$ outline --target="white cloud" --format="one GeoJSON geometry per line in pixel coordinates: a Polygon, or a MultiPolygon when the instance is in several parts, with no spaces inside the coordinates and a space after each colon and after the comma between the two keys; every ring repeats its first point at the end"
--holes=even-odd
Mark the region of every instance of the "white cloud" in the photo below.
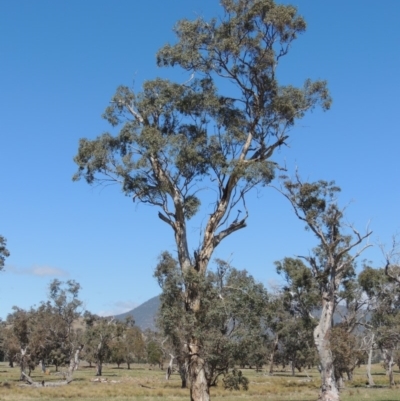
{"type": "Polygon", "coordinates": [[[13,274],[20,275],[31,275],[41,277],[62,277],[69,276],[67,272],[61,269],[55,267],[47,266],[34,266],[30,268],[20,268],[10,265],[5,266],[5,271],[13,274]]]}
{"type": "Polygon", "coordinates": [[[129,311],[133,309],[139,305],[139,304],[132,301],[115,301],[117,302],[110,303],[106,305],[106,309],[99,311],[97,314],[101,316],[113,316],[121,314],[129,311]]]}

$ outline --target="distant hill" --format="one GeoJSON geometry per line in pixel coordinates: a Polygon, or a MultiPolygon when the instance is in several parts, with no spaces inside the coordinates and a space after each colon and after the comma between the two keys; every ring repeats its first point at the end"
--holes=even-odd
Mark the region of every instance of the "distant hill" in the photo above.
{"type": "Polygon", "coordinates": [[[161,297],[157,296],[150,299],[139,306],[129,311],[114,317],[119,320],[124,320],[128,316],[133,316],[135,321],[135,325],[139,327],[143,331],[147,329],[156,330],[155,319],[159,309],[160,302],[160,298],[161,297]]]}
{"type": "MultiPolygon", "coordinates": [[[[122,321],[128,316],[133,316],[136,325],[143,331],[147,329],[156,330],[155,320],[159,309],[160,303],[160,296],[157,296],[150,299],[139,306],[129,311],[119,315],[116,315],[115,318],[122,321]]],[[[334,317],[333,315],[334,325],[342,321],[342,316],[345,316],[347,311],[346,307],[343,305],[338,305],[335,312],[334,317]]],[[[316,310],[312,312],[316,318],[320,318],[321,310],[316,310]]],[[[367,320],[371,319],[370,318],[370,314],[367,314],[367,320]]]]}

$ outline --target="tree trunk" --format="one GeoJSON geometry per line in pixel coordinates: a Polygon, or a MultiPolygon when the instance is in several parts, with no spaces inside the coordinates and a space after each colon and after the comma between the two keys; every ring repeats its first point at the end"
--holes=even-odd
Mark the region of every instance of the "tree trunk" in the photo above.
{"type": "Polygon", "coordinates": [[[20,381],[22,381],[25,379],[26,369],[28,364],[27,361],[27,357],[26,353],[27,351],[27,347],[20,349],[21,356],[20,365],[20,373],[21,371],[20,377],[20,381]]]}
{"type": "Polygon", "coordinates": [[[187,388],[188,370],[188,365],[186,361],[181,357],[178,357],[177,360],[179,372],[181,380],[181,388],[187,388]]]}
{"type": "Polygon", "coordinates": [[[319,357],[321,369],[321,381],[322,379],[321,392],[319,397],[319,401],[339,401],[339,392],[335,381],[333,361],[330,343],[330,338],[329,338],[332,325],[332,319],[334,307],[334,300],[328,298],[330,294],[325,293],[323,296],[322,310],[320,320],[314,331],[314,339],[317,349],[319,357]]]}
{"type": "Polygon", "coordinates": [[[199,357],[197,353],[191,353],[189,363],[190,387],[190,401],[210,401],[209,386],[206,378],[205,369],[205,364],[203,358],[199,357]]]}
{"type": "Polygon", "coordinates": [[[127,362],[127,369],[130,370],[130,362],[127,362]]]}
{"type": "Polygon", "coordinates": [[[100,361],[96,362],[96,376],[102,376],[102,363],[103,362],[100,361]]]}
{"type": "Polygon", "coordinates": [[[79,355],[81,352],[83,348],[83,345],[79,345],[77,349],[76,348],[75,353],[72,358],[70,360],[69,366],[70,370],[71,375],[73,371],[78,370],[79,366],[80,358],[79,360],[79,355]]]}
{"type": "Polygon", "coordinates": [[[367,373],[368,381],[368,385],[371,387],[375,386],[375,385],[371,372],[371,368],[373,349],[374,337],[374,333],[372,336],[370,347],[368,353],[367,373]]]}
{"type": "Polygon", "coordinates": [[[83,344],[76,349],[75,353],[71,356],[70,360],[69,371],[69,375],[72,376],[73,372],[78,369],[80,360],[79,357],[80,353],[83,348],[83,344]]]}
{"type": "Polygon", "coordinates": [[[279,336],[277,335],[276,334],[274,342],[273,347],[270,358],[270,362],[269,375],[273,375],[274,361],[275,352],[276,352],[278,345],[279,340],[279,336]]]}
{"type": "Polygon", "coordinates": [[[389,378],[389,383],[391,387],[395,385],[393,370],[393,365],[395,364],[393,358],[393,351],[391,350],[384,349],[383,352],[385,360],[385,364],[386,372],[389,378]]]}
{"type": "Polygon", "coordinates": [[[355,369],[350,369],[352,370],[349,370],[346,372],[347,374],[348,381],[352,381],[353,379],[353,370],[355,369]]]}
{"type": "Polygon", "coordinates": [[[97,347],[96,358],[96,376],[101,376],[102,374],[102,360],[103,340],[101,340],[98,345],[97,347]]]}

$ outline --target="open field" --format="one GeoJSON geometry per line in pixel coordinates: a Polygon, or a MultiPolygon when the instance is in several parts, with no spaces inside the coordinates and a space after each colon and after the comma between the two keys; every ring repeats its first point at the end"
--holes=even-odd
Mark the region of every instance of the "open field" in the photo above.
{"type": "MultiPolygon", "coordinates": [[[[112,365],[105,366],[103,379],[107,379],[107,383],[93,382],[95,369],[84,366],[75,373],[73,382],[66,386],[59,387],[25,388],[19,386],[19,367],[9,368],[7,363],[0,363],[0,400],[8,401],[37,400],[103,401],[107,400],[118,401],[136,400],[143,401],[154,401],[158,400],[179,401],[188,399],[188,389],[180,389],[180,377],[176,374],[172,375],[170,381],[165,380],[164,372],[154,367],[151,371],[147,365],[132,365],[131,371],[124,368],[118,369],[112,365]]],[[[268,400],[275,401],[309,401],[316,400],[319,386],[318,371],[312,371],[308,372],[312,380],[307,382],[307,376],[301,373],[292,378],[289,372],[277,372],[275,376],[269,376],[262,372],[245,369],[244,373],[250,381],[249,390],[241,392],[231,392],[223,389],[222,385],[211,389],[212,400],[235,401],[249,400],[254,401],[268,400]]],[[[346,382],[346,389],[342,390],[342,401],[400,401],[400,385],[393,388],[387,387],[388,380],[382,367],[375,365],[373,371],[376,388],[366,388],[366,381],[365,368],[361,367],[355,373],[353,382],[346,382]]],[[[54,368],[50,375],[43,375],[39,368],[31,373],[32,379],[36,381],[55,381],[60,380],[60,376],[54,374],[54,368]]],[[[396,382],[400,380],[400,372],[396,370],[395,375],[396,382]]]]}

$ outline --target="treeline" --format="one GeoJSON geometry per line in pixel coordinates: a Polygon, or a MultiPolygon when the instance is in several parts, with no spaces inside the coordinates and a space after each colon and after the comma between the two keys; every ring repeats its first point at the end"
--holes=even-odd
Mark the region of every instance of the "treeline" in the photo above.
{"type": "MultiPolygon", "coordinates": [[[[286,258],[276,263],[277,272],[283,277],[284,285],[268,291],[245,271],[238,271],[226,262],[217,259],[215,268],[209,271],[203,280],[197,276],[196,287],[204,305],[197,313],[196,333],[203,340],[197,351],[207,362],[207,379],[210,386],[214,386],[222,375],[225,386],[239,387],[238,380],[245,382],[244,376],[239,376],[236,369],[242,367],[265,369],[272,375],[276,369],[290,369],[293,374],[317,367],[321,372],[321,361],[316,344],[319,335],[318,327],[326,312],[325,300],[321,297],[321,289],[327,277],[316,276],[301,258],[286,258]]],[[[344,381],[352,379],[355,368],[364,364],[366,368],[366,380],[370,386],[374,385],[371,373],[371,363],[381,362],[388,375],[390,385],[394,385],[393,366],[397,363],[400,367],[400,288],[398,282],[385,272],[385,268],[375,269],[365,264],[357,276],[354,261],[348,264],[345,277],[338,286],[333,308],[331,327],[328,337],[335,379],[339,388],[344,386],[344,381]]],[[[178,263],[169,253],[162,253],[155,274],[162,288],[159,325],[161,331],[168,339],[184,383],[186,379],[188,354],[193,345],[188,343],[188,333],[192,328],[192,316],[184,313],[185,301],[184,279],[178,263]]]]}
{"type": "MultiPolygon", "coordinates": [[[[299,258],[286,258],[276,263],[277,272],[282,276],[285,285],[268,290],[245,271],[238,271],[224,260],[217,260],[204,278],[196,280],[196,289],[201,295],[204,305],[198,313],[197,335],[203,339],[199,354],[208,360],[207,378],[211,387],[221,382],[228,389],[247,389],[248,382],[238,369],[246,367],[265,370],[272,376],[277,369],[289,369],[293,375],[321,365],[314,338],[316,328],[323,313],[318,281],[308,266],[299,258]]],[[[96,368],[96,375],[101,375],[103,363],[126,364],[129,370],[133,363],[148,363],[167,370],[167,379],[174,370],[180,374],[184,388],[188,382],[187,354],[193,345],[187,342],[187,334],[192,325],[190,314],[181,313],[185,306],[184,280],[178,263],[169,253],[163,252],[154,274],[162,289],[161,302],[158,318],[158,332],[141,332],[131,317],[124,321],[97,316],[85,310],[79,298],[80,285],[72,280],[65,282],[54,280],[49,287],[49,298],[38,307],[25,310],[15,307],[1,326],[0,334],[2,358],[11,366],[18,365],[21,371],[21,380],[38,366],[43,372],[52,364],[56,371],[62,370],[78,355],[75,370],[81,360],[96,368]]],[[[364,364],[370,386],[374,385],[370,369],[371,363],[380,361],[387,372],[390,384],[394,384],[393,367],[396,363],[400,366],[400,339],[399,286],[396,280],[385,272],[386,268],[376,269],[365,265],[361,273],[356,276],[354,266],[341,286],[335,306],[335,321],[329,335],[335,377],[339,387],[344,386],[344,380],[352,380],[354,369],[364,364]]]]}
{"type": "Polygon", "coordinates": [[[143,334],[139,328],[134,325],[134,320],[129,318],[122,322],[111,318],[100,317],[83,310],[83,304],[79,298],[80,284],[72,280],[65,282],[54,280],[49,287],[49,299],[41,303],[39,307],[24,310],[15,306],[5,321],[0,322],[0,351],[2,360],[8,361],[10,366],[18,365],[21,371],[21,380],[25,380],[24,374],[30,375],[31,370],[39,366],[44,373],[49,365],[53,365],[56,371],[62,371],[64,367],[69,366],[72,360],[77,359],[74,368],[78,368],[80,360],[85,360],[88,364],[96,366],[96,374],[101,376],[103,363],[128,364],[128,370],[133,362],[147,362],[153,364],[160,364],[162,352],[155,339],[155,335],[150,332],[143,334]]]}

